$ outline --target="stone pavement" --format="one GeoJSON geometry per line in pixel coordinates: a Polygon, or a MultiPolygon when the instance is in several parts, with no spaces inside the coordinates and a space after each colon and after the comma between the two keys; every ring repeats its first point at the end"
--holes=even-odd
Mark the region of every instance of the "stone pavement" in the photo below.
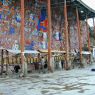
{"type": "Polygon", "coordinates": [[[32,74],[28,75],[29,76],[25,78],[21,78],[11,77],[13,78],[8,77],[4,78],[0,78],[0,95],[95,95],[95,72],[93,72],[91,71],[91,67],[87,68],[79,69],[75,69],[67,71],[57,71],[53,73],[45,74],[32,74]]]}

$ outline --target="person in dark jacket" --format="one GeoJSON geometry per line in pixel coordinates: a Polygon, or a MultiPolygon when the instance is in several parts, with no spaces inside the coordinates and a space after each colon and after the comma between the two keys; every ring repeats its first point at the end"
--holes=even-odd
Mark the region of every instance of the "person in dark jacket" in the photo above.
{"type": "Polygon", "coordinates": [[[19,65],[15,65],[14,68],[14,72],[17,73],[19,72],[20,68],[20,66],[19,65]]]}
{"type": "Polygon", "coordinates": [[[64,67],[64,62],[65,64],[64,60],[61,60],[61,62],[62,70],[64,67]]]}

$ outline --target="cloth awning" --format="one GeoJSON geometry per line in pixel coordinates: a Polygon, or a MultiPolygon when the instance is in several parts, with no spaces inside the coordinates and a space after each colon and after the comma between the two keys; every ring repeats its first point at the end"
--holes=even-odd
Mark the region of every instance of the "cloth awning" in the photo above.
{"type": "MultiPolygon", "coordinates": [[[[53,53],[67,53],[65,51],[53,50],[50,51],[53,53]]],[[[48,50],[39,50],[40,53],[48,53],[48,50]]]]}
{"type": "MultiPolygon", "coordinates": [[[[24,50],[24,52],[22,53],[29,54],[33,54],[40,53],[36,50],[24,50]]],[[[14,54],[18,54],[21,53],[21,50],[14,50],[8,49],[9,52],[14,54]]]]}
{"type": "Polygon", "coordinates": [[[82,51],[83,56],[84,55],[88,55],[92,53],[89,51],[82,51]]]}

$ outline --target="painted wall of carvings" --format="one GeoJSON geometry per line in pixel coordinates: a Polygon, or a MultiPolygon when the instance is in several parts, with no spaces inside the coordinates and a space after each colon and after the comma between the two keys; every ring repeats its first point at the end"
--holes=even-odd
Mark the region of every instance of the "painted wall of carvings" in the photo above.
{"type": "MultiPolygon", "coordinates": [[[[28,3],[25,3],[25,38],[25,49],[30,49],[28,50],[35,49],[47,49],[48,45],[47,42],[48,44],[49,39],[47,35],[48,30],[47,29],[48,24],[47,17],[47,12],[45,8],[45,2],[41,2],[41,7],[39,6],[36,7],[36,4],[34,5],[33,6],[31,2],[26,2],[28,3]]],[[[5,2],[0,1],[0,47],[2,47],[12,49],[20,49],[20,41],[21,23],[20,5],[20,3],[18,2],[13,1],[15,0],[4,0],[5,2]]],[[[64,24],[64,16],[60,13],[62,12],[57,12],[55,9],[52,14],[52,49],[57,49],[57,50],[61,49],[65,47],[65,41],[64,24]]],[[[77,26],[76,21],[72,20],[70,26],[70,46],[71,50],[75,49],[79,49],[78,37],[77,26]]],[[[87,44],[87,39],[86,26],[84,22],[81,22],[81,26],[82,44],[83,46],[86,42],[87,44]]]]}

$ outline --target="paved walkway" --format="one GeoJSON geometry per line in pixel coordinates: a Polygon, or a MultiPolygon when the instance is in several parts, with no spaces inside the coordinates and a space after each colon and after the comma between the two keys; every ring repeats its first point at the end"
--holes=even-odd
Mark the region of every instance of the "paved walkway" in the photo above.
{"type": "Polygon", "coordinates": [[[53,73],[45,74],[32,74],[28,76],[29,77],[23,79],[15,78],[8,78],[10,77],[4,78],[0,78],[0,95],[95,95],[95,72],[93,72],[91,71],[91,67],[83,69],[75,69],[67,71],[57,71],[53,73]]]}

